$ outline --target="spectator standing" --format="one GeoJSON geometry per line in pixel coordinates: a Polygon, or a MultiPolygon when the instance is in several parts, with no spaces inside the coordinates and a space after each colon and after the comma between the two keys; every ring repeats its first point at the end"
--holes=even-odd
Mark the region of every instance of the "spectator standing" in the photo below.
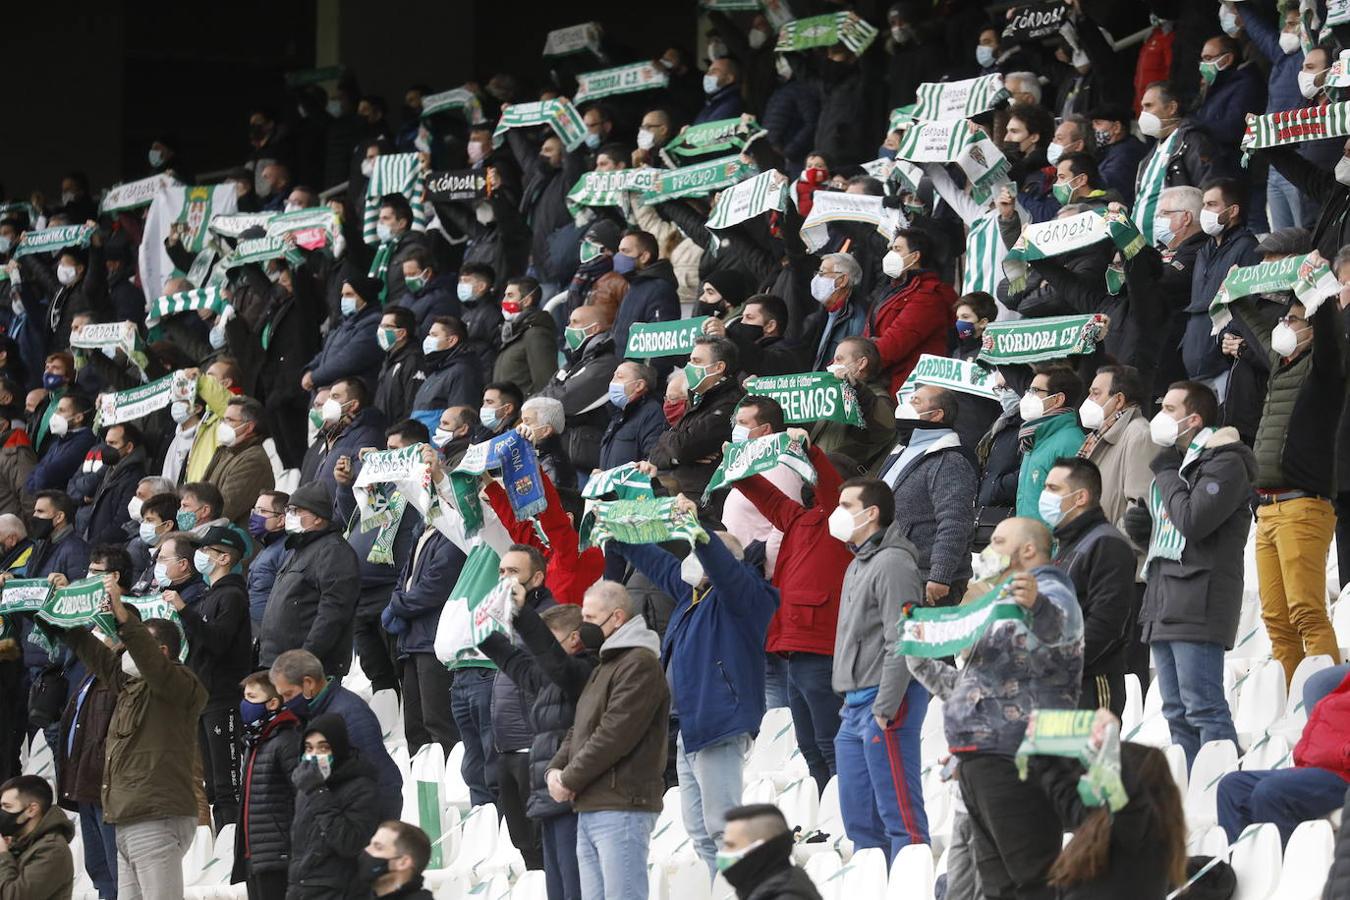
{"type": "Polygon", "coordinates": [[[239,822],[235,834],[232,883],[246,882],[249,900],[284,900],[287,887],[287,872],[291,855],[291,827],[294,816],[294,788],[290,779],[301,755],[300,718],[291,710],[283,707],[281,697],[265,672],[255,672],[241,681],[242,699],[239,705],[243,751],[239,822]]]}
{"type": "Polygon", "coordinates": [[[285,522],[285,511],[289,501],[289,493],[269,490],[260,493],[249,516],[248,531],[259,549],[249,563],[247,578],[250,621],[255,640],[259,637],[275,579],[287,554],[285,522]]]}
{"type": "Polygon", "coordinates": [[[230,400],[216,428],[218,446],[202,479],[215,486],[222,495],[222,506],[217,514],[242,528],[247,525],[251,505],[260,493],[275,486],[271,460],[263,444],[266,435],[263,423],[264,410],[262,404],[253,398],[235,397],[230,400]]]}
{"type": "Polygon", "coordinates": [[[1039,500],[1046,476],[1055,460],[1075,453],[1081,447],[1084,436],[1075,413],[1083,394],[1083,385],[1077,374],[1066,366],[1053,364],[1042,367],[1035,375],[1019,403],[1019,411],[1023,423],[1017,435],[1022,457],[1018,476],[1016,494],[1016,515],[1039,519],[1039,500]]]}

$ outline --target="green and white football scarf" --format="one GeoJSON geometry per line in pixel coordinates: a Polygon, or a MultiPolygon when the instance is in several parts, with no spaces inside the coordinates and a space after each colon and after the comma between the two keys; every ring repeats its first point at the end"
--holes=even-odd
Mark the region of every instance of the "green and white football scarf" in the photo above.
{"type": "Polygon", "coordinates": [[[426,218],[423,200],[424,185],[421,156],[417,153],[383,154],[374,158],[373,168],[367,187],[363,212],[362,231],[363,240],[368,246],[378,243],[377,227],[380,197],[390,194],[401,193],[406,197],[412,209],[413,217],[412,229],[418,231],[426,230],[426,218]]]}

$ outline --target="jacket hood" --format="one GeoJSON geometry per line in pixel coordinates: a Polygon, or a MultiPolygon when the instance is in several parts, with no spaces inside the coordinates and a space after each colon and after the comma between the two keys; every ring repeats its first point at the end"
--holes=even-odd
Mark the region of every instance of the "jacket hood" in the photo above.
{"type": "Polygon", "coordinates": [[[335,764],[345,761],[352,757],[352,748],[346,724],[340,715],[333,713],[325,713],[310,720],[303,732],[303,737],[318,733],[323,735],[331,746],[335,764]]]}
{"type": "Polygon", "coordinates": [[[502,342],[508,342],[520,336],[528,329],[538,327],[556,333],[556,324],[551,314],[539,307],[534,307],[515,321],[505,321],[502,326],[502,342]]]}
{"type": "Polygon", "coordinates": [[[600,654],[602,659],[616,651],[635,648],[646,649],[659,658],[660,654],[660,637],[646,625],[644,616],[638,615],[628,621],[607,638],[601,647],[600,654]]]}
{"type": "Polygon", "coordinates": [[[1206,444],[1201,456],[1220,453],[1233,453],[1240,456],[1246,468],[1249,478],[1255,478],[1257,474],[1257,464],[1255,455],[1252,449],[1242,442],[1239,432],[1231,426],[1225,426],[1218,429],[1206,444]]]}
{"type": "Polygon", "coordinates": [[[49,834],[58,835],[68,843],[72,841],[75,831],[73,822],[60,807],[53,803],[39,821],[35,831],[20,841],[14,841],[19,850],[27,847],[49,834]]]}
{"type": "Polygon", "coordinates": [[[918,553],[913,545],[904,535],[894,522],[881,533],[881,541],[866,541],[854,554],[859,559],[868,559],[875,555],[885,548],[894,548],[902,550],[910,556],[917,566],[918,553]]]}
{"type": "Polygon", "coordinates": [[[679,285],[670,261],[666,259],[659,259],[658,261],[647,267],[634,273],[632,281],[635,282],[646,279],[658,279],[666,281],[673,285],[679,285]]]}

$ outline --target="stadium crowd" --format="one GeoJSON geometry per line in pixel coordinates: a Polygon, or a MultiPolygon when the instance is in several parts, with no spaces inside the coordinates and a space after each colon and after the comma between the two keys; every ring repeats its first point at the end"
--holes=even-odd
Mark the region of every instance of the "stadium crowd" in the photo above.
{"type": "Polygon", "coordinates": [[[395,111],[344,70],[300,73],[238,123],[237,168],[201,174],[166,127],[117,186],[71,171],[50,194],[7,171],[0,236],[0,898],[194,897],[184,862],[206,827],[248,898],[445,897],[479,882],[446,879],[461,815],[491,805],[518,856],[516,896],[634,900],[662,881],[658,818],[677,819],[702,886],[757,900],[829,897],[820,850],[904,871],[914,846],[945,850],[937,894],[950,900],[1196,896],[1230,896],[1248,847],[1325,844],[1326,897],[1350,896],[1350,836],[1332,857],[1332,825],[1350,781],[1350,686],[1330,602],[1350,580],[1350,49],[1344,2],[1154,2],[1135,43],[1102,28],[1092,0],[1014,7],[953,0],[874,3],[702,2],[697,46],[621,47],[593,22],[549,33],[543,85],[503,72],[447,91],[411,84],[395,111]],[[746,776],[770,721],[790,724],[799,785],[837,808],[839,833],[804,826],[775,794],[750,796],[746,776]],[[1220,853],[1197,824],[1186,772],[1204,772],[1220,853]],[[1260,683],[1280,702],[1255,733],[1237,713],[1260,683]],[[1138,707],[1146,691],[1164,727],[1145,740],[1138,707]],[[431,756],[454,769],[430,785],[415,772],[431,756]],[[956,810],[936,832],[935,788],[956,810]],[[454,779],[466,791],[462,809],[439,792],[454,779]]]}

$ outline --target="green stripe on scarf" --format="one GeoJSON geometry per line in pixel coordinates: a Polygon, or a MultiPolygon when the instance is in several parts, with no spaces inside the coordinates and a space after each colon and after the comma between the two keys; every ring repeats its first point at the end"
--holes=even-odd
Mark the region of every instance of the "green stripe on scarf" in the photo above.
{"type": "Polygon", "coordinates": [[[208,310],[215,316],[223,312],[227,302],[219,288],[208,287],[200,289],[167,295],[158,298],[151,304],[147,316],[147,324],[153,326],[165,317],[185,312],[204,310],[208,310]]]}
{"type": "Polygon", "coordinates": [[[413,213],[412,230],[424,232],[426,225],[425,206],[423,202],[424,186],[421,156],[416,153],[398,154],[385,154],[375,157],[372,172],[367,185],[362,222],[362,236],[364,244],[373,245],[378,242],[378,216],[380,200],[384,195],[402,193],[408,201],[413,213]]]}
{"type": "Polygon", "coordinates": [[[646,61],[585,73],[577,75],[578,87],[573,99],[576,104],[610,96],[634,93],[668,86],[669,78],[664,69],[646,61]]]}
{"type": "Polygon", "coordinates": [[[641,205],[649,205],[687,197],[704,197],[715,191],[730,187],[759,173],[757,167],[743,163],[737,155],[731,155],[680,168],[657,170],[651,188],[642,192],[641,205]]]}
{"type": "Polygon", "coordinates": [[[911,116],[911,120],[947,121],[957,119],[967,119],[992,109],[1009,97],[1002,75],[998,73],[955,82],[929,82],[918,85],[916,99],[911,116]]]}
{"type": "Polygon", "coordinates": [[[703,496],[705,502],[712,494],[728,485],[752,476],[766,473],[781,464],[793,471],[805,481],[813,485],[816,481],[816,471],[800,445],[784,432],[727,444],[724,449],[721,463],[710,480],[703,496]]]}
{"type": "MultiPolygon", "coordinates": [[[[1142,569],[1146,581],[1150,562],[1157,558],[1174,561],[1181,559],[1186,543],[1185,537],[1171,521],[1155,479],[1150,486],[1149,509],[1153,522],[1148,550],[1142,569]]],[[[1198,432],[1188,446],[1178,471],[1183,471],[1195,460],[1216,432],[1215,428],[1207,427],[1198,432]]]]}
{"type": "Polygon", "coordinates": [[[503,111],[492,138],[494,148],[500,146],[507,131],[516,128],[544,125],[550,126],[569,152],[578,148],[584,140],[587,129],[580,114],[570,100],[562,98],[509,105],[503,111]]]}
{"type": "Polygon", "coordinates": [[[1343,138],[1350,135],[1350,102],[1340,102],[1314,107],[1304,107],[1261,115],[1247,113],[1245,131],[1240,144],[1242,150],[1247,151],[1332,138],[1343,138]]]}
{"type": "Polygon", "coordinates": [[[1152,235],[1153,222],[1159,208],[1161,194],[1166,185],[1166,176],[1167,166],[1173,149],[1180,139],[1180,131],[1176,130],[1155,146],[1153,154],[1148,158],[1140,172],[1136,189],[1136,199],[1133,214],[1133,220],[1141,233],[1145,235],[1152,235]]]}
{"type": "Polygon", "coordinates": [[[978,600],[953,608],[922,607],[923,596],[899,598],[906,606],[899,624],[899,637],[895,651],[896,655],[929,658],[939,658],[956,655],[977,642],[994,622],[1004,620],[1029,622],[1027,610],[1008,596],[1012,578],[1006,578],[978,600]]]}
{"type": "Polygon", "coordinates": [[[707,543],[707,534],[692,513],[677,511],[674,498],[652,499],[597,501],[584,518],[581,530],[581,546],[585,548],[601,546],[611,540],[632,544],[663,543],[676,540],[687,542],[692,548],[694,543],[707,543]]]}
{"type": "Polygon", "coordinates": [[[691,354],[695,339],[703,334],[703,326],[709,317],[703,316],[669,322],[635,323],[631,326],[624,354],[626,358],[643,359],[668,356],[683,356],[691,354]]]}
{"type": "Polygon", "coordinates": [[[680,165],[670,157],[685,157],[700,156],[716,152],[740,152],[754,139],[766,133],[756,120],[752,119],[747,123],[738,118],[730,118],[698,124],[688,127],[662,148],[661,153],[672,168],[680,165]]]}
{"type": "Polygon", "coordinates": [[[774,52],[800,52],[841,43],[855,55],[862,55],[877,36],[878,29],[851,12],[836,12],[790,21],[781,26],[774,52]]]}
{"type": "Polygon", "coordinates": [[[1138,230],[1126,216],[1112,212],[1104,214],[1091,210],[1071,216],[1024,226],[1021,236],[1004,257],[1003,266],[1011,290],[1020,291],[1026,288],[1027,262],[1054,257],[1080,250],[1106,239],[1112,239],[1125,258],[1130,259],[1143,247],[1144,241],[1138,230]]]}
{"type": "Polygon", "coordinates": [[[1255,294],[1292,290],[1310,318],[1326,299],[1340,293],[1340,283],[1326,262],[1306,254],[1233,269],[1227,275],[1208,308],[1213,322],[1212,333],[1217,335],[1233,317],[1228,307],[1235,300],[1255,294]]]}
{"type": "Polygon", "coordinates": [[[41,230],[29,230],[24,233],[13,253],[13,258],[17,259],[32,254],[44,252],[52,252],[67,247],[88,247],[95,230],[94,226],[82,225],[72,225],[46,228],[41,230]]]}
{"type": "Polygon", "coordinates": [[[776,170],[770,170],[738,184],[729,190],[723,191],[716,200],[716,204],[706,222],[706,228],[713,230],[723,230],[767,212],[773,211],[782,212],[787,205],[788,182],[785,176],[776,170]]]}
{"type": "Polygon", "coordinates": [[[1051,317],[992,323],[985,329],[979,360],[992,366],[1020,363],[1031,363],[1091,352],[1104,335],[1106,324],[1105,317],[1099,314],[1087,315],[1051,317]]]}
{"type": "Polygon", "coordinates": [[[853,386],[827,372],[808,372],[796,374],[773,376],[757,376],[747,380],[745,387],[748,396],[762,396],[771,398],[781,404],[786,424],[805,424],[825,420],[860,427],[865,424],[853,386]]]}
{"type": "Polygon", "coordinates": [[[611,493],[621,500],[654,498],[650,476],[638,470],[637,463],[626,463],[619,466],[592,474],[583,488],[582,497],[586,499],[600,499],[611,493]]]}
{"type": "Polygon", "coordinates": [[[1015,756],[1015,763],[1021,781],[1027,778],[1029,757],[1035,755],[1064,757],[1078,760],[1087,770],[1077,784],[1079,799],[1088,807],[1108,806],[1112,813],[1119,811],[1129,802],[1121,777],[1119,723],[1113,722],[1106,728],[1100,747],[1092,747],[1093,727],[1097,712],[1093,710],[1036,709],[1015,756]]]}

